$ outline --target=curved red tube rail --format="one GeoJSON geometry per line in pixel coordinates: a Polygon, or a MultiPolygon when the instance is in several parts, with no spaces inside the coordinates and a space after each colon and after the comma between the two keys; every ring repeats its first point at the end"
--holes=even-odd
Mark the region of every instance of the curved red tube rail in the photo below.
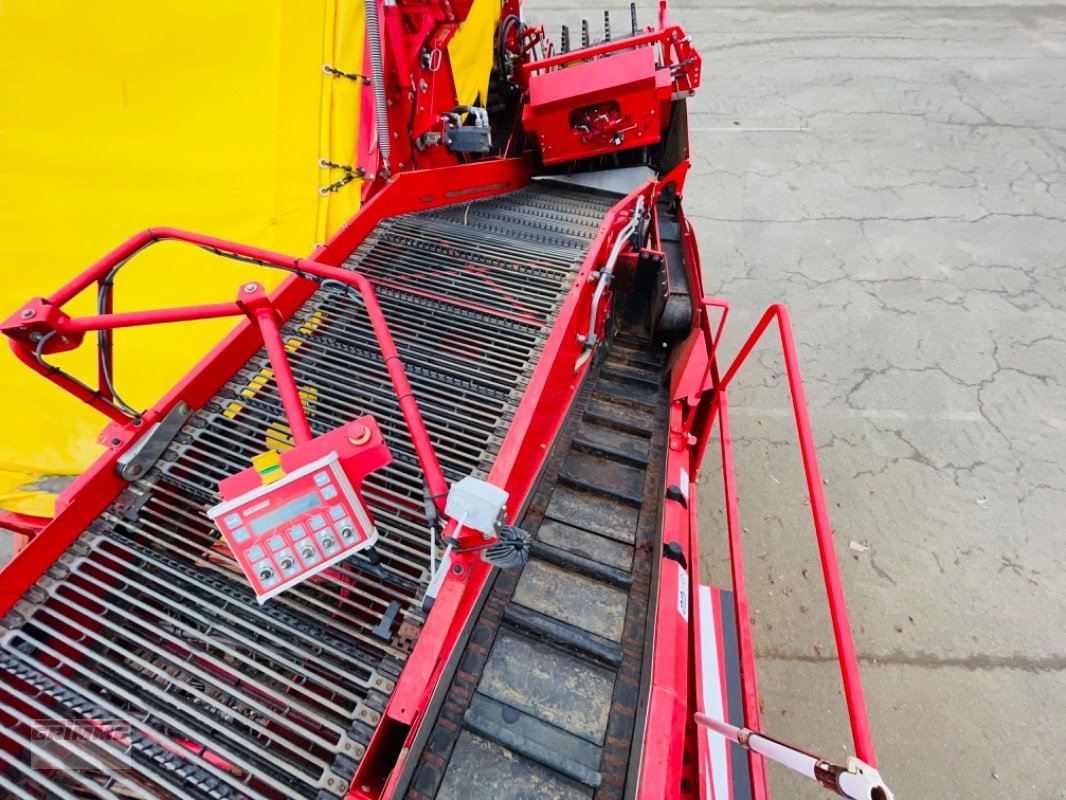
{"type": "MultiPolygon", "coordinates": [[[[237,303],[219,304],[123,313],[71,319],[61,312],[62,306],[93,284],[104,281],[113,269],[155,242],[169,240],[189,243],[224,256],[231,256],[260,265],[277,267],[303,276],[336,281],[358,290],[362,298],[431,495],[437,508],[443,513],[447,485],[387,322],[370,281],[362,274],[317,262],[172,228],[152,228],[135,235],[48,297],[32,300],[0,326],[0,331],[9,336],[12,350],[21,361],[83,401],[120,423],[127,423],[132,419],[109,402],[102,389],[94,390],[39,363],[31,334],[33,325],[43,319],[47,329],[65,336],[76,345],[79,336],[89,331],[245,314],[244,308],[237,303]]],[[[286,363],[283,353],[270,353],[272,339],[278,341],[276,336],[268,335],[275,322],[256,312],[253,316],[263,331],[272,363],[286,363]]],[[[303,426],[292,420],[296,440],[311,437],[304,418],[303,426]]],[[[287,407],[301,407],[290,375],[287,407]]],[[[285,376],[280,376],[279,389],[284,393],[285,376]]]]}

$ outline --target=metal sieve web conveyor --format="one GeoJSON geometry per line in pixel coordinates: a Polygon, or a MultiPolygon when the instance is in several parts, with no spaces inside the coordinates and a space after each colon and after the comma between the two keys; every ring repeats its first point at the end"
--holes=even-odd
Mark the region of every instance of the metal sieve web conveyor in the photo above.
{"type": "MultiPolygon", "coordinates": [[[[313,798],[343,795],[423,621],[420,602],[428,577],[429,557],[422,474],[375,338],[359,300],[319,288],[282,327],[282,335],[313,433],[321,434],[365,413],[375,416],[396,460],[366,481],[365,497],[383,534],[371,558],[355,556],[260,606],[204,511],[216,502],[218,481],[246,467],[252,455],[287,443],[285,416],[265,351],[245,363],[212,401],[194,413],[151,471],[132,483],[79,537],[4,619],[0,647],[0,717],[11,745],[0,775],[0,793],[18,798],[165,797],[180,792],[189,797],[313,798]],[[90,769],[57,771],[46,768],[61,755],[19,720],[27,718],[68,729],[76,721],[119,725],[110,735],[128,737],[132,769],[106,770],[108,754],[86,737],[65,742],[90,769]]],[[[384,220],[346,262],[372,280],[398,349],[447,481],[490,469],[564,299],[615,195],[557,186],[533,185],[505,195],[384,220]]]]}

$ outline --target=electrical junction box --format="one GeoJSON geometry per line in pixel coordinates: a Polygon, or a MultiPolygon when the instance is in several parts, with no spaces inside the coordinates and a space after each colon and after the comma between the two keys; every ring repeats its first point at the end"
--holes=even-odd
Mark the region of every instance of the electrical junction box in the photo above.
{"type": "Polygon", "coordinates": [[[466,528],[477,530],[487,537],[493,537],[497,535],[498,528],[504,524],[508,492],[485,481],[472,476],[467,476],[452,486],[447,497],[445,513],[466,528]]]}

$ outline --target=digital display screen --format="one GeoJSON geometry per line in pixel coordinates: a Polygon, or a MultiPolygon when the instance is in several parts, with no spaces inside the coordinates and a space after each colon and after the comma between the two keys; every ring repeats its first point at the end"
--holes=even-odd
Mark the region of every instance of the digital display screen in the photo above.
{"type": "Polygon", "coordinates": [[[312,492],[252,521],[249,526],[254,534],[260,535],[289,520],[321,505],[321,500],[318,492],[312,492]]]}

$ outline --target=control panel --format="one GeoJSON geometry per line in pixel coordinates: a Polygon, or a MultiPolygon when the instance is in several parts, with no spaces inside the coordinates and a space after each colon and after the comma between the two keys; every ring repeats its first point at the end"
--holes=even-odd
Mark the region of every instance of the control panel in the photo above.
{"type": "Polygon", "coordinates": [[[208,511],[254,589],[260,603],[377,542],[377,530],[359,491],[366,475],[389,464],[392,459],[374,419],[368,415],[280,454],[272,450],[253,459],[253,466],[219,483],[223,501],[208,511]]]}

